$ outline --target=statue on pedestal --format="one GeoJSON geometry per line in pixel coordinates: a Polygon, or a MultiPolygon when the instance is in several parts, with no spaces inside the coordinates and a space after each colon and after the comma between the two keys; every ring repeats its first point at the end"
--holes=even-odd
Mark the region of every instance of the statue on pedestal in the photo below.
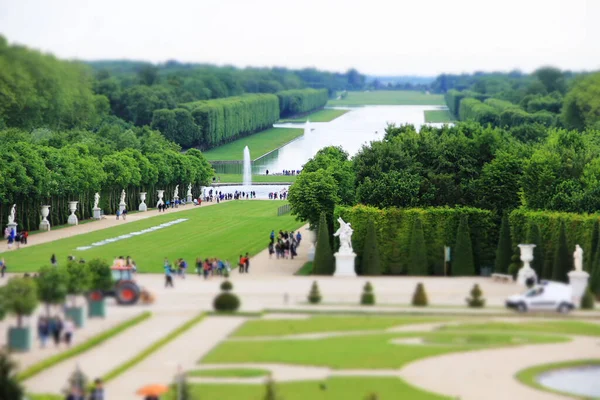
{"type": "Polygon", "coordinates": [[[341,217],[337,219],[340,224],[339,228],[334,234],[334,236],[339,236],[340,244],[339,253],[344,253],[348,254],[353,253],[351,238],[353,230],[350,223],[346,223],[341,217]]]}
{"type": "Polygon", "coordinates": [[[174,199],[178,199],[179,189],[178,190],[179,185],[176,185],[174,192],[174,196],[173,194],[174,199]]]}
{"type": "Polygon", "coordinates": [[[192,185],[191,182],[188,186],[187,197],[192,197],[192,185]]]}
{"type": "Polygon", "coordinates": [[[574,260],[574,267],[575,271],[579,271],[579,272],[583,271],[583,250],[577,243],[575,251],[573,254],[574,260]]]}
{"type": "Polygon", "coordinates": [[[98,192],[96,192],[94,196],[94,200],[93,209],[98,209],[99,207],[99,202],[100,196],[98,192]]]}
{"type": "Polygon", "coordinates": [[[121,193],[120,202],[119,204],[126,204],[125,201],[126,193],[124,189],[123,189],[121,193]]]}
{"type": "Polygon", "coordinates": [[[13,205],[9,214],[8,219],[8,224],[10,225],[14,224],[16,211],[16,204],[13,204],[13,205]]]}

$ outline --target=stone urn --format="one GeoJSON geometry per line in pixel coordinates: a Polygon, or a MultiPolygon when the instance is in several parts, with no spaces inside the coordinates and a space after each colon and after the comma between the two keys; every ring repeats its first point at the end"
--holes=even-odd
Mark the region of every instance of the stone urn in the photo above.
{"type": "Polygon", "coordinates": [[[140,195],[141,204],[140,204],[138,209],[140,212],[144,212],[147,211],[147,206],[145,202],[146,198],[147,192],[141,192],[140,195]]]}
{"type": "Polygon", "coordinates": [[[165,204],[163,200],[165,190],[157,190],[158,197],[157,208],[159,205],[163,205],[165,204]]]}
{"type": "Polygon", "coordinates": [[[78,201],[70,201],[69,204],[69,210],[71,213],[68,218],[67,224],[71,225],[78,225],[78,219],[75,213],[77,209],[78,201]]]}
{"type": "Polygon", "coordinates": [[[50,210],[49,210],[51,206],[49,205],[43,205],[42,204],[41,209],[42,220],[38,228],[42,231],[50,231],[51,228],[50,223],[47,218],[49,215],[50,210]]]}
{"type": "Polygon", "coordinates": [[[530,263],[534,260],[533,249],[537,246],[533,244],[520,244],[519,246],[521,253],[521,261],[523,262],[523,266],[519,269],[517,277],[517,283],[523,286],[527,287],[527,281],[533,279],[533,283],[537,283],[537,275],[535,271],[530,267],[530,263]]]}

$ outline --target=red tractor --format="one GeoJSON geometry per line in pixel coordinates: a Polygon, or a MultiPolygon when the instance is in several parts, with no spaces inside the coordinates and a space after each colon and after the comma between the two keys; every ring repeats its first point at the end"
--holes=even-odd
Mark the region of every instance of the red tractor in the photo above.
{"type": "Polygon", "coordinates": [[[142,295],[143,291],[133,279],[133,268],[126,266],[113,266],[111,269],[114,282],[115,282],[114,289],[104,292],[104,296],[110,297],[114,297],[119,305],[132,305],[136,304],[142,295]]]}

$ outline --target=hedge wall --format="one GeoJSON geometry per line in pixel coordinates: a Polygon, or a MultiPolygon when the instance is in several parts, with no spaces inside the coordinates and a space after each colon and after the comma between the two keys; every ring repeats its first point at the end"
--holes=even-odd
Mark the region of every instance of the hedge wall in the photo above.
{"type": "Polygon", "coordinates": [[[360,265],[368,221],[372,217],[375,224],[381,261],[382,270],[384,274],[406,274],[409,257],[410,238],[414,220],[418,215],[422,224],[427,250],[427,259],[429,274],[444,275],[444,245],[454,246],[457,230],[461,216],[467,215],[471,234],[477,273],[482,266],[493,266],[498,232],[492,211],[473,208],[455,208],[441,207],[406,209],[390,208],[382,209],[361,205],[352,207],[335,207],[335,230],[339,227],[336,219],[341,216],[343,220],[351,223],[354,230],[352,241],[354,251],[357,255],[357,265],[360,265]]]}
{"type": "Polygon", "coordinates": [[[477,121],[482,124],[488,124],[497,125],[499,114],[495,108],[474,98],[465,98],[460,102],[459,111],[459,119],[464,121],[469,120],[477,121]]]}
{"type": "Polygon", "coordinates": [[[276,93],[279,100],[280,116],[285,117],[305,113],[324,107],[329,98],[327,89],[297,89],[295,90],[289,90],[276,93]]]}
{"type": "Polygon", "coordinates": [[[524,243],[530,224],[534,223],[538,225],[544,250],[547,255],[553,255],[557,242],[561,221],[565,223],[565,227],[568,246],[570,253],[574,252],[576,243],[580,245],[584,252],[584,268],[588,270],[592,251],[592,235],[594,227],[594,223],[600,219],[600,214],[581,214],[545,211],[534,211],[523,209],[517,209],[512,211],[509,217],[511,228],[511,236],[514,246],[524,243]]]}
{"type": "Polygon", "coordinates": [[[271,127],[280,118],[278,96],[271,94],[249,94],[241,96],[187,103],[180,106],[191,111],[193,117],[201,132],[200,139],[195,145],[200,146],[205,149],[210,148],[271,127]]]}

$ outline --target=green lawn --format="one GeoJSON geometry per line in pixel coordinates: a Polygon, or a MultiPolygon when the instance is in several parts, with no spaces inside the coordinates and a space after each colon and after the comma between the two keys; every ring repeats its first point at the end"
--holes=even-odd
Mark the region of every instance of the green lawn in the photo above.
{"type": "Polygon", "coordinates": [[[397,326],[444,321],[444,318],[410,316],[404,317],[368,316],[313,316],[307,319],[293,320],[256,320],[245,322],[232,336],[239,337],[280,336],[296,334],[347,331],[381,330],[397,326]]]}
{"type": "Polygon", "coordinates": [[[456,335],[449,335],[442,333],[391,333],[334,337],[316,340],[280,340],[250,341],[232,340],[224,342],[205,356],[200,362],[207,363],[277,363],[322,366],[337,369],[375,369],[400,368],[410,362],[424,358],[448,353],[482,348],[481,343],[485,342],[487,347],[501,346],[525,343],[553,343],[565,341],[570,339],[560,336],[516,334],[481,334],[482,337],[464,343],[456,342],[456,335]],[[425,338],[426,342],[435,342],[435,344],[395,344],[390,342],[395,339],[412,337],[425,338]]]}
{"type": "Polygon", "coordinates": [[[243,138],[242,138],[207,151],[203,153],[208,161],[243,161],[243,153],[245,146],[249,147],[251,158],[254,160],[270,152],[303,135],[304,130],[296,128],[272,128],[243,138]]]}
{"type": "Polygon", "coordinates": [[[479,332],[483,331],[512,332],[534,332],[560,334],[595,336],[600,336],[600,324],[590,323],[579,321],[541,321],[539,322],[516,323],[502,322],[490,322],[478,324],[464,324],[452,326],[448,325],[441,328],[445,331],[475,331],[479,332]]]}
{"type": "Polygon", "coordinates": [[[289,123],[287,122],[296,123],[303,123],[308,120],[311,122],[329,122],[341,116],[350,111],[351,110],[327,109],[323,109],[299,118],[283,119],[278,122],[283,123],[289,123]]]}
{"type": "Polygon", "coordinates": [[[326,106],[350,106],[373,105],[446,105],[442,95],[434,94],[427,94],[416,91],[370,91],[368,92],[348,92],[346,99],[336,100],[330,100],[326,106]]]}
{"type": "Polygon", "coordinates": [[[260,369],[243,369],[213,369],[197,370],[188,372],[187,375],[193,377],[200,377],[223,378],[248,378],[261,377],[269,375],[271,371],[260,369]]]}
{"type": "Polygon", "coordinates": [[[311,261],[307,261],[295,274],[295,275],[306,276],[311,275],[313,268],[313,262],[311,261]]]}
{"type": "Polygon", "coordinates": [[[430,123],[449,123],[454,121],[453,117],[448,110],[425,110],[424,112],[425,122],[430,123]]]}
{"type": "MultiPolygon", "coordinates": [[[[286,183],[295,182],[297,175],[291,175],[287,176],[279,175],[252,175],[252,182],[259,183],[279,183],[284,182],[286,183]]],[[[220,183],[243,183],[243,174],[216,174],[215,176],[220,177],[220,183]]]]}
{"type": "Polygon", "coordinates": [[[167,212],[158,216],[110,228],[21,249],[3,254],[10,272],[36,271],[39,267],[48,264],[51,254],[55,252],[60,264],[64,265],[68,255],[86,259],[103,258],[110,262],[117,256],[131,256],[137,263],[140,272],[163,272],[163,258],[175,259],[183,256],[191,267],[197,257],[217,257],[228,260],[234,265],[241,253],[249,252],[253,256],[268,246],[268,236],[271,230],[295,230],[303,224],[289,214],[277,217],[277,208],[286,202],[279,202],[248,200],[250,201],[233,201],[207,207],[190,207],[190,210],[173,213],[167,212]],[[96,247],[83,251],[76,251],[77,247],[90,245],[96,242],[152,227],[186,217],[187,221],[152,232],[96,247]]]}
{"type": "MultiPolygon", "coordinates": [[[[443,400],[452,398],[423,391],[410,385],[399,378],[348,377],[333,377],[323,381],[309,381],[276,383],[277,393],[282,399],[289,400],[365,400],[369,394],[377,394],[379,400],[394,400],[399,399],[422,400],[443,400]]],[[[192,394],[203,400],[222,400],[226,399],[245,400],[255,400],[265,398],[265,387],[261,385],[252,385],[236,384],[230,385],[202,384],[192,386],[192,394]]]]}

